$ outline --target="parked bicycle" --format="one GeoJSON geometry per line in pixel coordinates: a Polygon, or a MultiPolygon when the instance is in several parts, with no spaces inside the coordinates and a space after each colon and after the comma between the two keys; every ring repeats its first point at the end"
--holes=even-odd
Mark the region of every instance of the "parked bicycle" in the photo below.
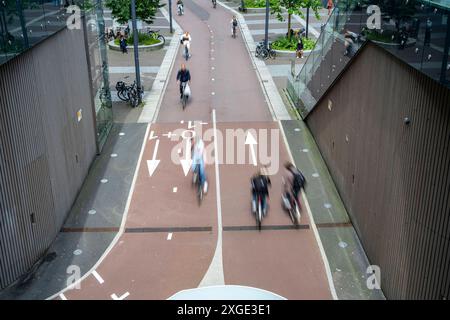
{"type": "Polygon", "coordinates": [[[269,48],[266,47],[264,41],[261,41],[256,47],[255,56],[261,58],[265,60],[269,58],[274,59],[275,59],[276,55],[275,49],[274,51],[272,48],[271,43],[269,43],[269,48]]]}
{"type": "Polygon", "coordinates": [[[161,41],[163,43],[165,43],[165,40],[164,35],[163,37],[160,33],[159,34],[160,30],[151,30],[149,29],[147,33],[149,33],[147,34],[153,38],[153,39],[161,41]]]}
{"type": "Polygon", "coordinates": [[[138,106],[140,100],[142,100],[143,92],[142,88],[138,88],[135,80],[132,85],[127,85],[122,81],[117,81],[116,86],[117,94],[120,100],[127,102],[131,103],[130,104],[133,108],[138,106]]]}

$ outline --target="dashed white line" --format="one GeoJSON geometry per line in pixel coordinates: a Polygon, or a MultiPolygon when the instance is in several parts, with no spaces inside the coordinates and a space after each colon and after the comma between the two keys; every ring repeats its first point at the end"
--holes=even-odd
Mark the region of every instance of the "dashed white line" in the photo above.
{"type": "Polygon", "coordinates": [[[173,189],[173,193],[176,193],[177,191],[177,187],[174,187],[173,189]]]}
{"type": "Polygon", "coordinates": [[[104,279],[97,273],[99,272],[93,271],[92,273],[99,283],[102,284],[104,283],[104,279]]]}
{"type": "Polygon", "coordinates": [[[173,233],[168,233],[167,240],[171,240],[172,239],[173,233]]]}

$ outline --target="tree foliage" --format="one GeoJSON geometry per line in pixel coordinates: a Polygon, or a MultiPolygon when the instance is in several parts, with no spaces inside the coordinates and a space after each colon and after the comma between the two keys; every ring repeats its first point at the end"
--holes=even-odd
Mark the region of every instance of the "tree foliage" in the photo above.
{"type": "Polygon", "coordinates": [[[299,15],[300,17],[304,18],[303,10],[308,8],[312,10],[315,15],[317,19],[320,19],[319,11],[322,7],[321,0],[273,0],[274,3],[271,8],[272,13],[275,13],[279,21],[285,21],[285,20],[282,14],[284,9],[286,9],[288,16],[288,30],[287,30],[289,37],[290,35],[289,31],[291,28],[291,18],[293,14],[299,15]]]}
{"type": "MultiPolygon", "coordinates": [[[[135,0],[136,6],[136,14],[137,18],[149,24],[152,24],[158,9],[166,4],[160,4],[160,0],[135,0]]],[[[106,0],[105,4],[108,8],[112,10],[112,16],[121,24],[126,24],[131,18],[131,0],[106,0]]]]}

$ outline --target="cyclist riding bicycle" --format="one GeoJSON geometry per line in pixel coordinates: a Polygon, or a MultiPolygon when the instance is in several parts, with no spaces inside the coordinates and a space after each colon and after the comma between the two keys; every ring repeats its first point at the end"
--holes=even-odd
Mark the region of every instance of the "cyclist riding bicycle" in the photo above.
{"type": "Polygon", "coordinates": [[[186,59],[191,56],[190,52],[190,44],[192,39],[189,32],[186,31],[181,37],[180,40],[181,44],[183,44],[185,48],[185,51],[186,59]]]}
{"type": "Polygon", "coordinates": [[[263,215],[266,215],[267,209],[267,203],[266,199],[269,195],[269,186],[271,186],[271,181],[269,177],[265,168],[260,168],[259,172],[251,178],[252,194],[252,212],[256,214],[257,206],[257,199],[259,195],[262,200],[263,215]]]}
{"type": "Polygon", "coordinates": [[[305,178],[298,168],[295,167],[292,163],[288,162],[284,165],[290,176],[288,180],[291,186],[293,195],[299,207],[300,207],[299,195],[302,188],[304,191],[304,187],[306,183],[306,179],[305,178]]]}
{"type": "Polygon", "coordinates": [[[184,14],[184,5],[182,0],[177,0],[177,8],[180,15],[184,14]]]}
{"type": "Polygon", "coordinates": [[[193,145],[192,160],[192,170],[195,174],[197,169],[198,170],[197,175],[198,173],[198,178],[203,189],[203,192],[206,193],[207,191],[207,181],[206,177],[205,168],[206,157],[204,143],[202,139],[198,137],[196,137],[196,141],[194,147],[193,145]]]}
{"type": "Polygon", "coordinates": [[[190,71],[186,68],[185,64],[181,64],[181,67],[177,74],[177,84],[179,81],[180,91],[180,99],[183,98],[183,91],[185,86],[188,82],[191,83],[191,78],[190,71]]]}
{"type": "Polygon", "coordinates": [[[231,21],[231,34],[233,37],[236,33],[236,31],[238,24],[238,22],[236,16],[233,16],[232,20],[231,21]]]}

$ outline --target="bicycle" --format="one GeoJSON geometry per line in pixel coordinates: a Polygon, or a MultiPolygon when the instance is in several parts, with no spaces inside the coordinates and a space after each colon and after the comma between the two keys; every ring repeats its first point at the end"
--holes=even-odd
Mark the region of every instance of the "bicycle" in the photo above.
{"type": "Polygon", "coordinates": [[[137,107],[139,103],[139,101],[142,101],[143,92],[142,88],[138,88],[136,84],[136,82],[134,82],[132,86],[129,88],[128,93],[128,98],[130,103],[133,108],[137,107]]]}
{"type": "Polygon", "coordinates": [[[275,50],[272,49],[271,44],[270,42],[269,44],[269,48],[266,47],[264,41],[263,41],[259,43],[258,44],[256,48],[255,55],[255,56],[261,58],[265,60],[269,58],[275,59],[276,55],[276,54],[275,50]]]}
{"type": "Polygon", "coordinates": [[[237,27],[233,25],[233,32],[232,37],[235,38],[236,38],[236,34],[237,32],[236,31],[237,27]]]}
{"type": "Polygon", "coordinates": [[[184,56],[186,61],[189,61],[187,60],[191,57],[190,56],[189,50],[187,44],[185,44],[184,47],[184,56]]]}
{"type": "Polygon", "coordinates": [[[117,91],[117,96],[118,96],[120,100],[127,102],[128,102],[128,94],[129,86],[128,86],[122,81],[118,81],[115,87],[117,91]]]}
{"type": "Polygon", "coordinates": [[[116,84],[117,96],[118,94],[119,99],[126,102],[130,102],[130,103],[133,108],[138,106],[140,100],[142,100],[143,92],[142,88],[138,88],[135,80],[132,85],[128,86],[122,81],[118,81],[116,84]]]}
{"type": "Polygon", "coordinates": [[[254,212],[256,221],[256,224],[259,231],[261,231],[262,220],[265,214],[264,215],[264,210],[265,212],[266,208],[263,208],[263,200],[261,195],[259,193],[256,198],[256,211],[254,212]]]}
{"type": "Polygon", "coordinates": [[[192,182],[193,186],[195,186],[197,190],[197,198],[200,206],[203,199],[203,186],[200,180],[200,176],[199,171],[200,173],[200,164],[197,164],[195,167],[193,174],[193,178],[192,182]]]}
{"type": "Polygon", "coordinates": [[[177,7],[177,11],[179,16],[184,15],[184,9],[183,5],[178,5],[177,7]]]}
{"type": "Polygon", "coordinates": [[[152,37],[153,39],[161,41],[163,43],[165,43],[165,38],[160,33],[159,35],[160,30],[149,30],[148,33],[148,35],[152,37]]]}
{"type": "Polygon", "coordinates": [[[183,111],[184,111],[187,104],[187,101],[189,97],[189,95],[186,95],[185,92],[186,87],[187,83],[188,82],[182,82],[181,87],[182,85],[182,95],[181,100],[183,111]]]}
{"type": "Polygon", "coordinates": [[[300,224],[301,214],[301,210],[300,205],[295,198],[291,187],[290,188],[283,177],[282,179],[283,186],[284,191],[282,195],[282,199],[283,207],[289,214],[292,221],[295,226],[297,226],[300,224]]]}

